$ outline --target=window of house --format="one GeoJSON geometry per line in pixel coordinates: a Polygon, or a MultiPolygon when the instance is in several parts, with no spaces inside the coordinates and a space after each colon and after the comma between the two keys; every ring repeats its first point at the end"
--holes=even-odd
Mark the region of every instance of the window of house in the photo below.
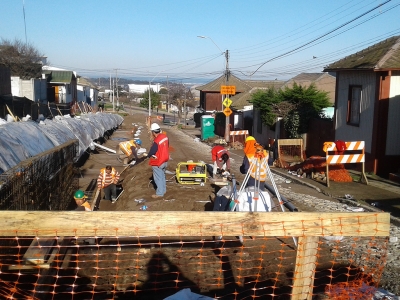
{"type": "Polygon", "coordinates": [[[260,110],[257,110],[257,133],[262,134],[262,122],[261,117],[260,110]]]}
{"type": "Polygon", "coordinates": [[[348,105],[347,114],[347,124],[352,125],[358,126],[360,123],[360,113],[361,97],[362,87],[360,86],[350,86],[349,89],[348,105]]]}
{"type": "Polygon", "coordinates": [[[67,94],[71,94],[71,85],[69,84],[65,85],[67,86],[67,94]]]}

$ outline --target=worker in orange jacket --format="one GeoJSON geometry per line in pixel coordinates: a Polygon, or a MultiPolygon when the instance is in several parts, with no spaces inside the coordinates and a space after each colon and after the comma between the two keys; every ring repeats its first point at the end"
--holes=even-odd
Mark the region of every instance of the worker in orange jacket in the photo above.
{"type": "Polygon", "coordinates": [[[260,182],[260,189],[265,190],[264,184],[267,177],[268,154],[261,145],[257,143],[254,137],[248,136],[245,141],[244,154],[242,165],[240,167],[240,171],[242,174],[246,174],[249,172],[248,180],[245,187],[255,186],[258,181],[260,182]]]}
{"type": "Polygon", "coordinates": [[[131,140],[122,142],[118,144],[117,149],[117,154],[120,155],[124,154],[127,156],[124,160],[124,164],[126,164],[130,163],[134,158],[137,163],[139,160],[137,153],[138,147],[139,149],[143,142],[139,139],[135,140],[131,140]]]}

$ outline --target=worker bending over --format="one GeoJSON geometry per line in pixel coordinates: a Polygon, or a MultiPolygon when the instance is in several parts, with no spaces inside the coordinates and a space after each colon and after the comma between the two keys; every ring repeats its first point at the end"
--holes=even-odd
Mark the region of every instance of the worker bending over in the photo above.
{"type": "Polygon", "coordinates": [[[167,136],[162,132],[160,127],[157,123],[153,123],[150,127],[151,133],[154,139],[154,141],[150,149],[148,154],[149,160],[149,164],[152,168],[154,182],[156,186],[156,194],[152,195],[152,198],[162,198],[166,192],[166,182],[165,173],[167,165],[169,158],[169,150],[168,152],[169,145],[169,141],[167,136]]]}
{"type": "Polygon", "coordinates": [[[108,165],[106,167],[101,169],[100,172],[97,182],[98,188],[104,190],[105,198],[105,200],[111,200],[113,204],[114,203],[115,203],[117,197],[116,192],[116,184],[118,183],[120,175],[112,166],[108,165]]]}
{"type": "Polygon", "coordinates": [[[226,170],[229,174],[230,172],[230,162],[229,151],[224,147],[221,145],[217,145],[212,148],[211,152],[212,156],[212,160],[214,164],[213,167],[213,176],[214,178],[216,174],[222,174],[224,170],[225,172],[226,170]]]}
{"type": "Polygon", "coordinates": [[[246,174],[250,171],[250,175],[247,182],[245,187],[256,186],[256,181],[260,181],[260,189],[265,191],[265,181],[267,177],[268,154],[261,145],[257,143],[254,137],[248,136],[245,141],[244,153],[245,153],[242,164],[240,167],[240,171],[242,174],[246,174]]]}
{"type": "Polygon", "coordinates": [[[124,159],[124,164],[126,164],[130,163],[134,158],[137,163],[139,160],[137,152],[137,151],[140,147],[142,145],[142,141],[140,139],[136,140],[131,140],[122,142],[118,144],[117,149],[117,154],[119,155],[124,154],[128,157],[124,159]]]}

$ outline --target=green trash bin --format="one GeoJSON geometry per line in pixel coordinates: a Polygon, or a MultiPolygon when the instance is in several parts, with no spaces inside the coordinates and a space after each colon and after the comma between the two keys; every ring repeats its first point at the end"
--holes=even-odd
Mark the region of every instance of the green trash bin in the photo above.
{"type": "Polygon", "coordinates": [[[215,128],[214,123],[215,122],[214,117],[213,117],[209,115],[203,115],[201,118],[201,139],[204,140],[211,138],[215,136],[214,132],[215,128]]]}

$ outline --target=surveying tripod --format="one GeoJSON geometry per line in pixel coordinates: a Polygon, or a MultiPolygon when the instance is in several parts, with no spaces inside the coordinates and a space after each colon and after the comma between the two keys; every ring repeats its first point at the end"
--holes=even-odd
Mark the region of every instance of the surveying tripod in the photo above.
{"type": "MultiPolygon", "coordinates": [[[[282,199],[279,192],[268,164],[268,156],[265,151],[263,146],[257,143],[255,145],[256,151],[253,158],[249,162],[250,166],[240,187],[238,192],[236,194],[236,189],[234,185],[232,195],[235,205],[231,209],[231,211],[235,211],[239,204],[243,193],[247,184],[252,173],[255,174],[254,178],[255,180],[253,200],[253,212],[257,212],[257,201],[260,201],[260,186],[262,181],[263,183],[262,177],[269,177],[280,206],[282,211],[285,212],[282,199]]],[[[294,242],[297,247],[297,240],[293,237],[294,242]]],[[[272,207],[268,207],[269,212],[272,207]]],[[[241,241],[242,243],[242,237],[239,237],[241,241]]]]}

